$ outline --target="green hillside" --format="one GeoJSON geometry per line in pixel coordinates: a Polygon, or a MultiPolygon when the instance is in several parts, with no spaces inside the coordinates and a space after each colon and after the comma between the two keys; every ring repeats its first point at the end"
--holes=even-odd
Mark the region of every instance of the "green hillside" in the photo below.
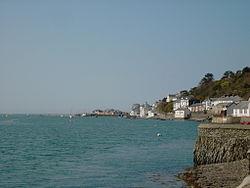
{"type": "MultiPolygon", "coordinates": [[[[226,96],[237,95],[241,97],[246,100],[248,100],[250,96],[250,69],[249,67],[245,67],[244,69],[234,72],[230,71],[226,71],[219,80],[214,80],[214,77],[212,73],[207,73],[201,80],[197,87],[191,88],[189,91],[185,90],[181,91],[180,94],[182,96],[191,96],[195,99],[202,101],[207,98],[226,96]]],[[[169,103],[165,102],[165,98],[158,104],[157,109],[157,111],[161,113],[167,113],[172,111],[173,109],[173,103],[171,102],[169,103]]]]}
{"type": "Polygon", "coordinates": [[[243,98],[247,100],[250,96],[250,67],[246,67],[242,70],[241,70],[234,72],[230,71],[226,71],[223,75],[221,79],[217,80],[214,80],[213,75],[212,73],[207,73],[201,80],[198,86],[193,88],[188,91],[189,95],[193,95],[196,99],[203,100],[206,98],[211,97],[219,97],[225,95],[238,95],[243,98]]]}

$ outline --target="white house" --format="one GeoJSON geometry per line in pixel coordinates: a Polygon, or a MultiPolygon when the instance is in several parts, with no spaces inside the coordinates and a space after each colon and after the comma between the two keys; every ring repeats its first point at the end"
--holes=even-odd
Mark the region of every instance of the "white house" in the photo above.
{"type": "Polygon", "coordinates": [[[205,110],[205,105],[202,103],[196,103],[191,105],[187,108],[192,112],[204,112],[205,110]]]}
{"type": "Polygon", "coordinates": [[[235,106],[234,105],[232,116],[237,117],[250,117],[250,101],[241,101],[240,103],[235,106]]]}
{"type": "Polygon", "coordinates": [[[130,114],[130,116],[134,116],[139,117],[140,115],[140,104],[133,104],[132,107],[130,114]]]}
{"type": "Polygon", "coordinates": [[[169,94],[166,98],[166,102],[170,102],[175,101],[177,100],[177,96],[172,94],[169,94]]]}
{"type": "Polygon", "coordinates": [[[148,116],[148,112],[150,111],[152,107],[147,103],[146,103],[140,106],[140,117],[143,118],[148,116]]]}
{"type": "Polygon", "coordinates": [[[140,117],[142,118],[148,116],[148,110],[143,106],[141,106],[140,109],[140,117]]]}
{"type": "Polygon", "coordinates": [[[148,114],[147,118],[151,118],[155,116],[156,116],[156,114],[153,110],[149,110],[148,113],[148,114]]]}
{"type": "Polygon", "coordinates": [[[132,110],[130,113],[130,116],[139,117],[140,113],[138,113],[132,110]]]}
{"type": "Polygon", "coordinates": [[[173,109],[174,111],[180,108],[181,108],[181,100],[180,99],[176,99],[178,100],[174,101],[173,105],[173,109]]]}
{"type": "Polygon", "coordinates": [[[156,102],[152,104],[152,110],[155,111],[156,111],[156,110],[158,106],[161,101],[156,101],[156,102]]]}
{"type": "Polygon", "coordinates": [[[211,99],[207,98],[209,99],[204,99],[206,100],[202,101],[202,103],[205,107],[205,110],[210,110],[212,107],[212,103],[211,99]]]}
{"type": "Polygon", "coordinates": [[[175,115],[174,113],[175,118],[182,119],[186,119],[190,117],[190,113],[191,114],[189,109],[185,108],[180,108],[176,110],[175,111],[175,115]]]}
{"type": "Polygon", "coordinates": [[[174,111],[180,108],[187,108],[189,105],[189,98],[187,97],[183,97],[179,99],[178,98],[175,102],[174,100],[173,107],[173,109],[174,111]]]}
{"type": "Polygon", "coordinates": [[[215,106],[212,107],[211,111],[214,117],[216,116],[217,117],[223,117],[230,116],[231,113],[232,115],[232,106],[233,106],[237,103],[228,102],[230,103],[220,103],[215,106]]]}

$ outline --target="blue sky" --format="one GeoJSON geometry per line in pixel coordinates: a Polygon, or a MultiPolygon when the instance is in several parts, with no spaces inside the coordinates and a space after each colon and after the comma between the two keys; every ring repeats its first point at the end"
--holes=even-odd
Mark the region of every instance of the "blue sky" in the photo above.
{"type": "Polygon", "coordinates": [[[208,1],[126,0],[81,0],[51,0],[38,1],[28,0],[17,1],[0,0],[0,83],[1,87],[0,102],[0,113],[54,113],[88,111],[97,108],[117,108],[128,111],[132,103],[152,102],[172,93],[195,86],[206,72],[212,72],[217,79],[227,70],[237,70],[250,65],[250,1],[208,1]]]}

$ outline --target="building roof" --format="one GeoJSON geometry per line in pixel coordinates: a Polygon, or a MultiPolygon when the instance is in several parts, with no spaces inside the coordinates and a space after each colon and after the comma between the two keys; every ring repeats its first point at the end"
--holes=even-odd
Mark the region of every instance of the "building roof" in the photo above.
{"type": "Polygon", "coordinates": [[[149,109],[151,109],[153,107],[151,106],[146,102],[146,103],[140,106],[140,108],[149,109]]]}
{"type": "Polygon", "coordinates": [[[176,94],[170,94],[166,97],[176,97],[176,94]]]}
{"type": "Polygon", "coordinates": [[[226,107],[226,108],[232,105],[233,104],[235,103],[230,102],[226,102],[228,103],[220,103],[215,106],[216,107],[222,107],[222,108],[226,107]]]}
{"type": "Polygon", "coordinates": [[[233,108],[235,109],[248,109],[250,102],[250,101],[242,101],[233,108]]]}
{"type": "Polygon", "coordinates": [[[179,108],[176,110],[174,111],[182,111],[189,112],[191,111],[187,108],[179,108]]]}
{"type": "Polygon", "coordinates": [[[190,100],[192,98],[188,96],[186,97],[176,98],[178,99],[173,102],[175,103],[180,103],[182,99],[183,100],[190,100]]]}
{"type": "Polygon", "coordinates": [[[203,100],[203,102],[212,100],[209,98],[205,98],[207,99],[203,100]]]}
{"type": "Polygon", "coordinates": [[[191,107],[204,106],[204,104],[200,103],[196,103],[191,105],[189,106],[191,107]]]}
{"type": "Polygon", "coordinates": [[[181,99],[178,99],[173,102],[175,103],[180,103],[181,101],[181,99]]]}
{"type": "Polygon", "coordinates": [[[242,98],[238,96],[228,96],[226,97],[212,98],[209,100],[214,101],[230,101],[237,102],[242,100],[242,98]]]}

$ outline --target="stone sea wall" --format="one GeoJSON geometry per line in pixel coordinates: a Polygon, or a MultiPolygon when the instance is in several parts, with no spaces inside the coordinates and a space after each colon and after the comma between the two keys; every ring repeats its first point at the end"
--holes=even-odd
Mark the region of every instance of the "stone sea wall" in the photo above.
{"type": "Polygon", "coordinates": [[[212,123],[220,123],[224,124],[229,123],[229,124],[236,123],[240,123],[240,119],[242,118],[238,117],[213,117],[212,119],[212,123]]]}
{"type": "Polygon", "coordinates": [[[230,124],[201,124],[198,128],[198,135],[194,150],[194,164],[195,166],[207,164],[219,163],[230,162],[247,158],[247,151],[250,146],[250,125],[230,124]]]}

